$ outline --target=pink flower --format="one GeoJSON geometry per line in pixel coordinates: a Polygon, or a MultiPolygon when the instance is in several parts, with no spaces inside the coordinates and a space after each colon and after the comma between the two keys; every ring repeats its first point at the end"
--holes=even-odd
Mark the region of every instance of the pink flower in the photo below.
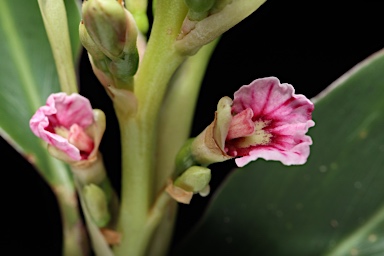
{"type": "Polygon", "coordinates": [[[88,99],[78,94],[73,94],[69,96],[64,93],[56,93],[50,95],[47,100],[46,105],[39,108],[30,120],[30,127],[34,134],[42,139],[50,145],[62,152],[72,160],[77,161],[86,160],[98,145],[95,145],[94,138],[87,133],[88,128],[95,123],[93,110],[88,99]]]}
{"type": "Polygon", "coordinates": [[[314,107],[313,103],[304,96],[294,94],[294,89],[292,85],[288,84],[281,84],[277,78],[273,77],[269,77],[255,80],[250,84],[242,87],[234,94],[234,98],[232,106],[232,113],[233,117],[231,121],[225,143],[225,152],[232,157],[240,157],[235,160],[238,166],[241,167],[252,161],[261,158],[280,161],[286,165],[303,164],[307,161],[310,151],[309,147],[312,143],[311,137],[305,135],[310,127],[314,126],[311,116],[314,107]]]}
{"type": "Polygon", "coordinates": [[[311,116],[314,106],[305,96],[294,94],[294,88],[289,84],[281,84],[277,78],[269,77],[255,80],[251,83],[240,88],[234,95],[233,101],[228,97],[221,98],[217,106],[214,121],[192,142],[190,152],[195,162],[202,165],[207,165],[237,157],[236,162],[239,168],[259,158],[280,161],[285,165],[304,164],[307,160],[310,151],[309,147],[312,143],[311,137],[305,135],[310,127],[314,126],[311,116]]]}

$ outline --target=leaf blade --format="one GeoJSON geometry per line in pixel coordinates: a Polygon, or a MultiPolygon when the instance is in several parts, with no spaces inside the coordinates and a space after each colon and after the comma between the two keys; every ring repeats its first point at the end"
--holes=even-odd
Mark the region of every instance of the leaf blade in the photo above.
{"type": "Polygon", "coordinates": [[[384,160],[376,154],[384,153],[384,137],[381,132],[384,121],[384,73],[384,50],[365,61],[335,83],[327,94],[317,98],[313,115],[317,125],[309,131],[315,143],[311,148],[312,153],[306,165],[300,166],[285,167],[278,163],[258,161],[244,168],[233,172],[216,196],[199,226],[178,249],[175,254],[192,255],[228,254],[239,255],[344,255],[357,252],[361,255],[382,254],[383,229],[384,225],[383,204],[381,199],[384,195],[382,187],[384,160]]]}

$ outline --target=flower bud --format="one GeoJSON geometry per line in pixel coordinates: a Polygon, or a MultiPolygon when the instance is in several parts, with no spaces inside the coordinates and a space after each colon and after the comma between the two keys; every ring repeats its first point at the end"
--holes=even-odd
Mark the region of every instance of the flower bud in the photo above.
{"type": "Polygon", "coordinates": [[[148,1],[146,0],[129,0],[131,1],[126,1],[126,7],[133,16],[138,27],[140,31],[144,34],[146,34],[148,30],[149,26],[149,24],[147,14],[147,9],[148,1]]]}
{"type": "Polygon", "coordinates": [[[182,172],[186,170],[190,167],[198,164],[194,158],[191,151],[191,146],[194,141],[194,138],[190,138],[192,139],[187,140],[179,151],[176,157],[175,165],[176,167],[175,176],[179,176],[182,172]]]}
{"type": "Polygon", "coordinates": [[[94,73],[106,89],[110,86],[117,88],[121,88],[132,91],[133,89],[133,76],[138,69],[139,57],[138,51],[136,43],[138,36],[137,26],[131,13],[115,0],[89,0],[83,4],[83,21],[80,25],[79,30],[81,42],[88,51],[89,57],[94,73]]]}
{"type": "Polygon", "coordinates": [[[214,0],[185,0],[185,2],[189,9],[194,11],[195,12],[206,12],[210,9],[212,8],[216,1],[214,0]]]}
{"type": "Polygon", "coordinates": [[[188,16],[190,20],[201,20],[207,16],[208,15],[208,11],[212,8],[216,1],[217,0],[185,0],[186,5],[188,6],[189,10],[188,16]]]}
{"type": "Polygon", "coordinates": [[[210,187],[208,184],[207,186],[200,191],[199,190],[199,194],[201,197],[205,197],[209,195],[210,193],[210,187]]]}
{"type": "MultiPolygon", "coordinates": [[[[82,44],[88,52],[88,53],[92,55],[94,59],[99,60],[105,59],[107,58],[103,52],[99,49],[99,47],[93,40],[88,33],[83,21],[81,21],[79,27],[79,37],[82,44]]],[[[104,67],[103,71],[105,69],[104,67]]]]}
{"type": "Polygon", "coordinates": [[[84,2],[82,10],[83,20],[86,28],[90,36],[104,54],[111,59],[121,57],[125,45],[127,25],[124,7],[115,0],[89,0],[84,2]]]}
{"type": "Polygon", "coordinates": [[[186,191],[197,193],[201,191],[205,188],[206,188],[210,181],[211,177],[211,170],[205,167],[199,166],[192,166],[187,170],[179,177],[175,180],[174,185],[181,188],[186,191]]]}
{"type": "Polygon", "coordinates": [[[199,166],[192,166],[185,171],[181,176],[177,178],[175,182],[169,180],[166,189],[165,189],[168,194],[179,203],[189,204],[194,194],[198,193],[206,197],[209,193],[209,184],[211,177],[211,170],[205,167],[199,166]]]}
{"type": "Polygon", "coordinates": [[[89,212],[95,224],[99,227],[103,227],[107,225],[110,219],[110,214],[108,209],[108,205],[107,201],[106,196],[101,188],[100,189],[97,185],[91,184],[84,187],[83,190],[84,199],[89,212]]]}

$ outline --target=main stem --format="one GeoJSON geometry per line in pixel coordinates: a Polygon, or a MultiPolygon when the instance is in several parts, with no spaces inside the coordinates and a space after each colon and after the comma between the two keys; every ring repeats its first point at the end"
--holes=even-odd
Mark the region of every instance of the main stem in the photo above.
{"type": "Polygon", "coordinates": [[[135,80],[135,92],[138,102],[137,114],[128,116],[115,109],[120,125],[122,149],[122,181],[121,206],[118,226],[118,230],[122,235],[121,243],[114,248],[116,255],[133,256],[145,255],[150,237],[143,232],[146,226],[150,210],[155,196],[154,188],[154,169],[156,162],[156,135],[159,110],[169,81],[174,72],[184,59],[174,49],[173,45],[187,11],[183,2],[178,0],[158,0],[152,33],[142,62],[135,80]]]}

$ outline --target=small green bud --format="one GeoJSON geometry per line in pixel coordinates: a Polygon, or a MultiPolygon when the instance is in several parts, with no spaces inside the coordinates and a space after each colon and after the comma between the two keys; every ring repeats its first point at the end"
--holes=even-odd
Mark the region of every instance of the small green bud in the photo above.
{"type": "Polygon", "coordinates": [[[124,7],[115,0],[89,0],[83,3],[82,13],[85,26],[89,35],[98,46],[103,53],[111,59],[120,57],[122,55],[125,44],[126,38],[127,22],[124,7]]]}
{"type": "Polygon", "coordinates": [[[199,192],[200,196],[205,197],[209,195],[210,191],[210,186],[208,185],[200,191],[199,192]]]}
{"type": "Polygon", "coordinates": [[[149,28],[149,23],[148,18],[146,13],[142,13],[136,12],[138,13],[133,13],[133,16],[135,20],[139,30],[144,34],[147,33],[147,32],[149,28]]]}
{"type": "Polygon", "coordinates": [[[174,185],[181,188],[186,191],[191,191],[189,192],[197,193],[201,191],[207,187],[210,181],[211,177],[211,170],[205,167],[199,166],[192,166],[187,170],[179,177],[175,180],[174,185]]]}
{"type": "Polygon", "coordinates": [[[191,146],[194,141],[194,138],[190,138],[192,139],[187,140],[179,151],[176,157],[176,161],[175,165],[176,167],[175,176],[179,176],[184,171],[190,167],[197,164],[192,154],[191,150],[191,146]]]}
{"type": "Polygon", "coordinates": [[[145,35],[147,32],[149,27],[149,23],[147,15],[147,11],[148,1],[146,0],[128,0],[130,1],[125,1],[126,7],[128,10],[133,16],[139,30],[145,35]]]}
{"type": "Polygon", "coordinates": [[[102,189],[96,185],[92,184],[85,186],[83,190],[84,197],[87,208],[95,224],[99,227],[103,227],[107,225],[110,219],[110,214],[108,208],[108,204],[106,196],[102,189]]]}
{"type": "Polygon", "coordinates": [[[216,0],[185,0],[185,2],[189,9],[195,12],[206,12],[210,10],[213,6],[215,4],[216,0]]]}
{"type": "Polygon", "coordinates": [[[198,21],[202,20],[208,16],[208,12],[214,5],[216,1],[217,0],[185,0],[185,2],[189,9],[188,16],[188,18],[192,21],[198,21]]]}

